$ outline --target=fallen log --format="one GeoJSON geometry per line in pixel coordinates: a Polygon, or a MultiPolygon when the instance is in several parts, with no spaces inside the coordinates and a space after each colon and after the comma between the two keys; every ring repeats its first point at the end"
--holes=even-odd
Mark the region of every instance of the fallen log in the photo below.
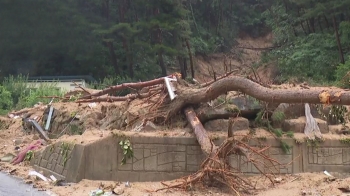
{"type": "MultiPolygon", "coordinates": [[[[96,93],[91,93],[90,95],[86,95],[80,98],[81,99],[90,99],[94,98],[107,94],[120,90],[131,88],[132,89],[139,90],[145,87],[154,86],[154,85],[163,84],[164,82],[164,78],[162,77],[163,78],[159,78],[152,80],[143,82],[131,83],[125,83],[118,85],[112,86],[104,89],[96,93]]],[[[171,77],[173,76],[169,76],[167,77],[171,77]]]]}
{"type": "Polygon", "coordinates": [[[136,99],[141,99],[154,96],[156,94],[160,93],[163,89],[163,87],[161,86],[150,90],[149,90],[145,93],[127,94],[129,95],[123,96],[109,96],[99,97],[88,99],[79,99],[76,101],[77,103],[96,102],[106,102],[125,101],[130,101],[136,99]]]}
{"type": "Polygon", "coordinates": [[[185,114],[187,118],[187,119],[191,125],[192,129],[193,127],[194,132],[203,152],[208,156],[209,155],[213,152],[215,152],[217,148],[214,143],[210,140],[208,135],[207,134],[205,129],[202,124],[197,117],[192,107],[190,107],[185,109],[185,114]]]}
{"type": "Polygon", "coordinates": [[[158,117],[164,116],[166,121],[180,111],[185,105],[197,104],[210,101],[229,91],[238,91],[251,96],[261,101],[273,103],[302,103],[327,104],[350,105],[350,91],[336,88],[316,87],[310,87],[310,89],[276,89],[268,88],[241,76],[231,76],[215,82],[211,85],[207,87],[198,89],[177,85],[177,96],[168,106],[160,108],[158,112],[158,117]]]}
{"type": "Polygon", "coordinates": [[[254,109],[241,111],[236,107],[233,105],[229,105],[224,108],[218,108],[207,106],[201,106],[195,110],[196,113],[198,118],[202,124],[204,124],[209,121],[213,120],[222,119],[228,119],[234,117],[243,117],[249,119],[255,119],[257,114],[259,113],[260,109],[254,109]]]}

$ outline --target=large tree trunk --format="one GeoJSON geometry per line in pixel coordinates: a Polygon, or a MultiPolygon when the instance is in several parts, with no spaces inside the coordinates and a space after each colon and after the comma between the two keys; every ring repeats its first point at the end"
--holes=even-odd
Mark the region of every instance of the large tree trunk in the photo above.
{"type": "Polygon", "coordinates": [[[110,59],[116,73],[118,76],[120,73],[120,68],[118,63],[116,54],[115,53],[113,42],[107,42],[106,44],[109,50],[110,55],[110,59]]]}
{"type": "Polygon", "coordinates": [[[332,19],[333,21],[333,25],[336,37],[338,48],[339,53],[340,57],[340,60],[343,65],[345,62],[342,48],[339,36],[337,25],[335,16],[333,15],[332,19]]]}
{"type": "Polygon", "coordinates": [[[187,38],[185,41],[189,56],[190,62],[191,73],[191,77],[194,79],[195,74],[194,71],[194,66],[193,57],[191,52],[189,42],[187,38]]]}
{"type": "MultiPolygon", "coordinates": [[[[134,72],[132,60],[132,55],[130,55],[130,52],[127,39],[124,36],[122,39],[123,47],[124,51],[125,51],[127,68],[129,77],[133,78],[134,76],[134,72]]],[[[125,0],[121,0],[119,3],[119,19],[121,23],[125,23],[125,14],[127,11],[128,7],[126,4],[125,0]]]]}
{"type": "Polygon", "coordinates": [[[210,140],[205,129],[202,124],[197,117],[192,107],[190,107],[185,109],[185,114],[187,118],[194,130],[197,140],[200,145],[203,152],[208,156],[210,155],[217,150],[217,148],[214,143],[210,140]]]}
{"type": "Polygon", "coordinates": [[[185,79],[187,77],[187,73],[185,67],[185,61],[186,61],[184,57],[179,56],[177,57],[180,69],[180,72],[183,79],[185,79]]]}
{"type": "Polygon", "coordinates": [[[165,115],[167,120],[176,114],[186,105],[204,103],[212,100],[229,91],[238,91],[251,96],[259,100],[274,103],[324,103],[328,102],[332,104],[337,104],[350,105],[350,91],[346,91],[341,89],[329,88],[321,88],[297,89],[275,89],[264,87],[246,78],[238,76],[232,76],[217,81],[208,87],[195,89],[178,85],[177,88],[177,96],[170,104],[166,111],[160,111],[158,115],[165,115]],[[321,102],[320,95],[323,100],[321,102]]]}

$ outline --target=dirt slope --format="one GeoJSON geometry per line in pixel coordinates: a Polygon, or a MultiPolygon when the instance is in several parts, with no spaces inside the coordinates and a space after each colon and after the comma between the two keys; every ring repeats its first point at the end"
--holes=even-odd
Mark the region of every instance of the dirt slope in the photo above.
{"type": "MultiPolygon", "coordinates": [[[[272,46],[272,34],[269,34],[263,37],[254,38],[247,36],[243,36],[237,40],[238,45],[233,48],[228,54],[218,53],[213,54],[206,56],[196,56],[195,61],[195,77],[198,81],[203,82],[211,80],[213,77],[213,73],[215,72],[217,76],[221,75],[228,71],[236,69],[240,71],[236,72],[243,75],[247,74],[251,74],[252,70],[249,67],[259,62],[262,54],[263,50],[253,48],[267,48],[272,46]]],[[[259,74],[261,78],[273,78],[270,75],[271,70],[265,67],[259,74]]]]}

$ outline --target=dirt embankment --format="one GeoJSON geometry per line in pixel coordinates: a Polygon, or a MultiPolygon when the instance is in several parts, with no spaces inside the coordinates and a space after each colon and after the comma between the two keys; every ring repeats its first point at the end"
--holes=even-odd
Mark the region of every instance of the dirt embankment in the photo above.
{"type": "Polygon", "coordinates": [[[243,36],[237,40],[238,44],[232,48],[230,52],[226,54],[220,53],[211,54],[207,56],[203,56],[197,55],[195,59],[195,76],[197,80],[201,82],[205,82],[213,79],[214,75],[219,76],[224,74],[228,71],[237,69],[236,74],[246,75],[250,75],[255,77],[252,71],[252,67],[255,71],[261,81],[265,83],[271,83],[278,73],[278,72],[274,64],[265,65],[258,68],[255,67],[260,63],[261,57],[266,48],[272,47],[272,34],[268,34],[263,37],[254,38],[247,36],[243,36]]]}

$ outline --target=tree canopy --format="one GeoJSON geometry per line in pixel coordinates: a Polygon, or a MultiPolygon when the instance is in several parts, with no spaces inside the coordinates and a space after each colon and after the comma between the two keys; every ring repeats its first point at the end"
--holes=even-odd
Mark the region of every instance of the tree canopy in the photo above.
{"type": "Polygon", "coordinates": [[[342,80],[350,67],[349,57],[350,33],[350,0],[317,1],[313,0],[277,0],[273,1],[249,0],[245,1],[227,0],[199,1],[195,0],[186,1],[180,0],[129,0],[105,0],[101,1],[89,0],[82,1],[62,0],[34,0],[29,3],[23,0],[0,1],[1,32],[0,45],[0,76],[4,77],[10,74],[24,73],[32,76],[45,75],[91,75],[98,79],[108,76],[130,80],[150,79],[167,74],[168,68],[178,68],[182,75],[192,77],[193,63],[192,57],[199,54],[205,55],[216,52],[227,52],[234,46],[240,33],[248,34],[252,36],[261,36],[269,32],[273,32],[275,48],[267,53],[265,60],[277,60],[282,80],[292,76],[300,79],[311,78],[317,81],[342,80]]]}

